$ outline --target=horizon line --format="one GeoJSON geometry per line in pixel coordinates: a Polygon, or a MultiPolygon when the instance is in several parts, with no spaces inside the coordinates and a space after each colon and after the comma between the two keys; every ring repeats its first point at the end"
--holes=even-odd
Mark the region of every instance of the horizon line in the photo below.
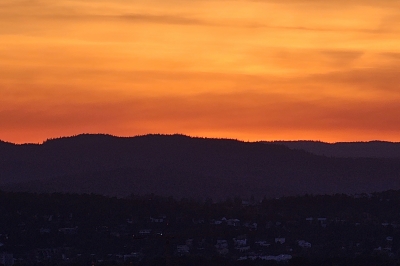
{"type": "Polygon", "coordinates": [[[133,135],[127,136],[115,135],[107,133],[80,133],[78,134],[68,135],[56,137],[51,137],[44,140],[40,142],[13,142],[5,140],[0,138],[0,142],[15,145],[42,145],[49,141],[58,140],[60,139],[71,138],[82,136],[105,136],[117,138],[126,138],[126,139],[139,137],[150,136],[181,136],[198,139],[230,140],[248,143],[254,143],[263,142],[267,143],[284,142],[310,142],[327,144],[362,143],[370,143],[377,142],[386,143],[399,144],[400,142],[385,140],[373,139],[369,140],[343,141],[339,141],[333,142],[320,140],[306,139],[283,139],[267,140],[263,139],[251,141],[237,138],[221,137],[210,137],[198,136],[181,133],[152,133],[133,135]]]}

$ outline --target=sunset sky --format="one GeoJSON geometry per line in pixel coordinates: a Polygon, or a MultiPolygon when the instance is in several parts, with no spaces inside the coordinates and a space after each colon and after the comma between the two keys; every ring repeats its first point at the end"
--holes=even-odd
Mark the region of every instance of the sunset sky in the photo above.
{"type": "Polygon", "coordinates": [[[121,136],[131,136],[152,133],[180,133],[194,136],[235,138],[247,141],[266,140],[291,140],[354,141],[379,140],[400,141],[400,0],[340,0],[332,1],[310,0],[52,0],[0,0],[0,139],[16,143],[41,142],[49,138],[85,133],[106,133],[121,136]]]}

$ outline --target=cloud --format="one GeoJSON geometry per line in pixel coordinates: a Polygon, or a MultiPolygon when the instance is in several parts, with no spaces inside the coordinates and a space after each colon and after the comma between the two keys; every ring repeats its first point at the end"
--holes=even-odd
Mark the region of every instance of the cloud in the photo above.
{"type": "Polygon", "coordinates": [[[380,56],[382,56],[392,61],[396,61],[400,60],[400,53],[398,52],[384,52],[380,54],[382,55],[380,56]]]}
{"type": "Polygon", "coordinates": [[[271,29],[279,30],[286,31],[284,30],[291,31],[295,31],[304,32],[308,31],[313,32],[340,32],[349,33],[354,32],[367,33],[374,34],[381,33],[384,31],[381,29],[355,28],[331,27],[325,27],[317,26],[313,27],[307,26],[292,26],[276,25],[259,23],[245,23],[247,22],[236,23],[232,22],[231,24],[225,24],[225,26],[235,26],[247,28],[271,29]]]}
{"type": "Polygon", "coordinates": [[[118,17],[126,20],[136,22],[158,23],[165,24],[188,25],[215,25],[215,24],[202,20],[194,18],[192,18],[176,15],[169,15],[161,14],[163,15],[142,14],[125,14],[118,17]]]}
{"type": "Polygon", "coordinates": [[[322,50],[320,53],[336,60],[345,61],[352,61],[357,59],[363,55],[364,53],[363,51],[345,50],[322,50]]]}
{"type": "Polygon", "coordinates": [[[326,1],[314,0],[288,0],[284,2],[277,0],[244,0],[247,1],[257,2],[270,3],[276,3],[286,5],[298,4],[301,5],[310,5],[316,7],[329,7],[346,8],[349,6],[355,6],[360,5],[365,6],[365,5],[369,6],[398,7],[398,0],[385,0],[381,1],[369,0],[354,0],[350,1],[346,0],[326,1]]]}
{"type": "Polygon", "coordinates": [[[400,97],[400,91],[398,85],[400,81],[400,64],[396,64],[391,67],[390,66],[380,67],[375,67],[352,69],[344,71],[336,71],[328,73],[311,75],[306,78],[305,79],[331,87],[336,86],[346,87],[350,92],[356,93],[357,91],[376,92],[375,98],[380,94],[384,98],[396,97],[394,96],[400,97]]]}

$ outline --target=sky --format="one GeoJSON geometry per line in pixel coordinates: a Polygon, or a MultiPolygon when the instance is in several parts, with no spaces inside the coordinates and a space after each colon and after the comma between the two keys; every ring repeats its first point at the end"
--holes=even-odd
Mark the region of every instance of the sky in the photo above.
{"type": "Polygon", "coordinates": [[[153,133],[172,134],[176,133],[205,137],[232,138],[246,141],[269,140],[319,140],[328,142],[381,140],[400,141],[400,0],[341,0],[331,1],[309,0],[39,0],[1,0],[0,5],[0,139],[14,143],[41,142],[49,138],[87,133],[105,133],[120,136],[132,136],[153,133]]]}

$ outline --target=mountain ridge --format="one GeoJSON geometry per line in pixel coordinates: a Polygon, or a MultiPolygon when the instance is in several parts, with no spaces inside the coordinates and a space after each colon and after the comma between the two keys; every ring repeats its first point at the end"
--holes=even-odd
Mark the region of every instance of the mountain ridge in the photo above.
{"type": "Polygon", "coordinates": [[[400,142],[394,142],[374,140],[375,141],[359,142],[343,142],[329,143],[317,141],[281,141],[263,142],[266,143],[273,143],[283,145],[292,149],[298,149],[306,151],[317,155],[321,155],[335,157],[359,157],[382,158],[400,158],[400,142]]]}
{"type": "Polygon", "coordinates": [[[134,137],[118,137],[102,134],[83,134],[81,135],[47,140],[41,144],[0,146],[0,188],[6,190],[40,192],[66,192],[95,193],[113,196],[125,196],[131,194],[144,194],[153,193],[168,196],[207,198],[220,198],[239,196],[273,197],[286,195],[348,193],[355,193],[381,191],[389,189],[400,188],[400,160],[396,158],[334,158],[318,155],[299,149],[295,150],[281,144],[258,142],[246,142],[229,139],[214,139],[190,137],[178,134],[170,135],[153,134],[134,137]]]}

